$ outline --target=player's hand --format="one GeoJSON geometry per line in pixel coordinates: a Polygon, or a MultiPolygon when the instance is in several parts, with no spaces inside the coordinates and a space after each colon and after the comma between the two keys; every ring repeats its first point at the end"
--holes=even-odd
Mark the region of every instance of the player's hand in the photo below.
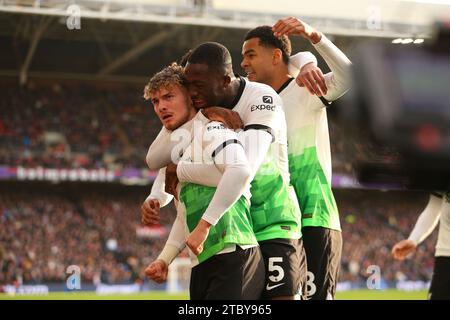
{"type": "Polygon", "coordinates": [[[186,244],[195,255],[199,255],[203,250],[203,245],[208,236],[211,225],[207,222],[204,220],[202,218],[196,227],[189,236],[186,241],[186,244]]]}
{"type": "Polygon", "coordinates": [[[290,17],[278,20],[276,24],[272,28],[273,33],[276,37],[280,37],[284,35],[296,35],[301,36],[312,42],[314,44],[318,43],[321,40],[322,34],[306,23],[294,17],[290,17]]]}
{"type": "Polygon", "coordinates": [[[166,168],[165,190],[165,192],[166,192],[173,195],[174,196],[177,201],[178,199],[178,195],[176,189],[179,182],[177,175],[177,165],[173,163],[170,163],[166,168]]]}
{"type": "Polygon", "coordinates": [[[309,92],[313,95],[315,95],[319,97],[327,94],[327,89],[324,77],[322,72],[320,68],[319,68],[312,62],[305,65],[300,71],[296,79],[297,84],[301,87],[306,87],[309,92]]]}
{"type": "Polygon", "coordinates": [[[228,128],[233,130],[242,129],[244,126],[242,120],[237,112],[221,107],[209,107],[201,110],[201,111],[205,117],[212,121],[216,121],[221,122],[228,128]]]}
{"type": "Polygon", "coordinates": [[[407,239],[401,241],[394,245],[391,252],[393,257],[397,260],[404,260],[407,256],[415,251],[417,246],[416,245],[412,240],[407,239]]]}
{"type": "Polygon", "coordinates": [[[146,199],[142,205],[141,208],[141,220],[144,225],[149,226],[159,224],[160,218],[160,205],[158,200],[154,199],[146,199]]]}
{"type": "Polygon", "coordinates": [[[166,263],[162,260],[161,259],[157,259],[148,266],[144,271],[146,276],[154,281],[158,283],[162,283],[166,281],[167,279],[168,271],[168,267],[166,263]]]}

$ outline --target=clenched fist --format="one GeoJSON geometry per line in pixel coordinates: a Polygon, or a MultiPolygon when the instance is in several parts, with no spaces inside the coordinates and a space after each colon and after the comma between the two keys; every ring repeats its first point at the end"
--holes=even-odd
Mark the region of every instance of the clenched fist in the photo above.
{"type": "Polygon", "coordinates": [[[397,260],[404,260],[407,256],[415,251],[417,246],[416,245],[412,240],[403,240],[394,245],[391,252],[393,257],[397,260]]]}
{"type": "Polygon", "coordinates": [[[147,277],[158,283],[162,283],[166,281],[167,280],[168,270],[168,266],[163,260],[159,259],[151,263],[144,271],[147,277]]]}

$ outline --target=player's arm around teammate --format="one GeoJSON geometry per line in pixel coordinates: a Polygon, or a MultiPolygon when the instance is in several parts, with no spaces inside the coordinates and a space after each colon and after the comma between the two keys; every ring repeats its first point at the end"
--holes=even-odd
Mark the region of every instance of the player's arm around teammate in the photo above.
{"type": "Polygon", "coordinates": [[[290,35],[300,36],[310,41],[323,58],[332,71],[324,76],[326,89],[322,84],[322,78],[319,71],[312,72],[308,76],[297,78],[297,82],[301,87],[304,86],[310,91],[319,96],[320,92],[310,89],[315,83],[319,83],[324,97],[329,101],[335,100],[344,94],[350,87],[350,71],[351,63],[344,53],[340,50],[320,32],[301,20],[294,17],[289,17],[278,21],[272,28],[275,36],[290,35]]]}

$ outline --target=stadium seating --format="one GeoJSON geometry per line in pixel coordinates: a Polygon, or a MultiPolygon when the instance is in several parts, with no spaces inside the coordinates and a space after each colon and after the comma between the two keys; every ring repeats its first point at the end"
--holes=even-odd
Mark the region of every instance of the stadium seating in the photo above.
{"type": "MultiPolygon", "coordinates": [[[[78,184],[75,188],[73,185],[53,187],[22,185],[14,189],[2,187],[0,194],[0,284],[61,282],[68,277],[65,273],[66,267],[73,264],[81,267],[83,281],[98,283],[130,283],[144,281],[143,271],[146,265],[156,257],[164,243],[175,214],[174,208],[170,206],[162,212],[162,229],[142,233],[139,207],[148,189],[100,185],[89,186],[78,184]]],[[[395,242],[407,236],[426,200],[426,196],[422,194],[397,192],[390,193],[364,190],[337,190],[336,195],[341,217],[344,240],[340,280],[355,282],[367,280],[367,266],[379,265],[384,281],[391,282],[402,280],[430,280],[432,271],[436,234],[421,245],[413,258],[402,263],[394,261],[390,255],[390,249],[395,242]]]]}

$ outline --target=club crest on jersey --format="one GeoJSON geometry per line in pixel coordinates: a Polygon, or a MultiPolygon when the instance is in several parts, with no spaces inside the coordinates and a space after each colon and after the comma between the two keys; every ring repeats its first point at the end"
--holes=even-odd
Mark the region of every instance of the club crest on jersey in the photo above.
{"type": "Polygon", "coordinates": [[[273,102],[273,98],[270,96],[264,96],[262,97],[263,103],[265,103],[272,104],[273,102]]]}

